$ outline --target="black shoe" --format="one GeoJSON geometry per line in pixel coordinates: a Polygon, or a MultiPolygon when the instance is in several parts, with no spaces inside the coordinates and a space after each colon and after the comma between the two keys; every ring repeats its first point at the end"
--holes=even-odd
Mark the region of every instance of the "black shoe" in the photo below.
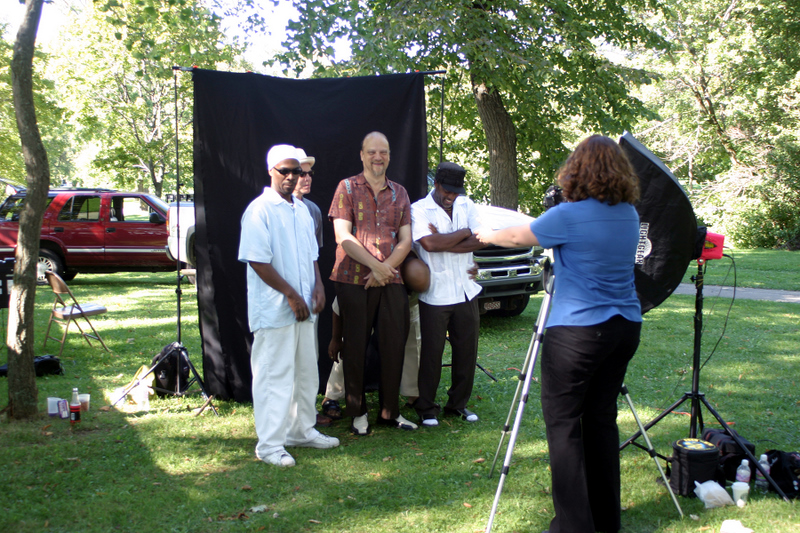
{"type": "Polygon", "coordinates": [[[414,430],[419,429],[417,425],[407,420],[403,417],[399,416],[395,419],[385,419],[379,415],[376,421],[378,424],[387,426],[399,429],[408,430],[414,430]]]}
{"type": "Polygon", "coordinates": [[[471,422],[477,422],[479,419],[477,415],[473,412],[465,408],[460,409],[456,409],[444,407],[444,412],[446,415],[453,416],[457,416],[466,421],[471,422]]]}
{"type": "Polygon", "coordinates": [[[342,410],[337,400],[327,400],[322,403],[322,411],[323,415],[328,417],[332,420],[340,420],[343,416],[342,410]]]}

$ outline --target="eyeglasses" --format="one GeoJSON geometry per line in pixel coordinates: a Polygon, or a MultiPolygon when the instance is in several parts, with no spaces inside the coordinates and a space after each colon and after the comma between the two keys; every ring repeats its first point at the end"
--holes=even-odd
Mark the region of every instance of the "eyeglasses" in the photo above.
{"type": "Polygon", "coordinates": [[[276,171],[280,173],[281,175],[286,176],[291,173],[291,174],[296,175],[301,175],[303,171],[300,167],[292,168],[287,168],[285,167],[281,168],[273,167],[276,171]]]}
{"type": "Polygon", "coordinates": [[[300,174],[301,177],[305,177],[307,176],[313,178],[314,174],[315,173],[311,170],[307,171],[302,171],[300,174]]]}

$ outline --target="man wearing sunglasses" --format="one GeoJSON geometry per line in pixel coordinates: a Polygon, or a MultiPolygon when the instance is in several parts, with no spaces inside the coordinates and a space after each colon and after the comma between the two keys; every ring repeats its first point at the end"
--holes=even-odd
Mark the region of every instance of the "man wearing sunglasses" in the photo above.
{"type": "Polygon", "coordinates": [[[318,252],[313,220],[305,204],[293,196],[298,178],[302,172],[296,147],[289,145],[274,145],[267,154],[267,166],[271,184],[247,208],[242,216],[239,260],[247,264],[248,321],[254,336],[251,351],[252,386],[255,426],[258,438],[255,455],[264,462],[283,467],[295,466],[295,459],[286,451],[285,446],[332,448],[339,445],[338,439],[321,434],[314,427],[316,420],[316,397],[318,386],[316,333],[315,323],[317,315],[325,306],[324,288],[317,264],[318,252]]]}
{"type": "Polygon", "coordinates": [[[404,346],[409,327],[409,302],[399,270],[411,247],[410,201],[406,189],[387,178],[386,172],[390,159],[389,143],[385,135],[379,132],[371,132],[364,138],[361,148],[362,173],[339,182],[328,214],[333,223],[337,243],[336,260],[330,280],[334,281],[342,319],[343,344],[341,354],[343,360],[347,415],[352,417],[351,431],[357,435],[366,435],[370,432],[364,386],[364,372],[367,345],[374,326],[380,330],[378,350],[381,363],[380,392],[380,413],[377,418],[378,423],[401,429],[412,430],[418,427],[401,416],[399,410],[399,390],[403,366],[404,346]]]}
{"type": "MultiPolygon", "coordinates": [[[[294,191],[295,197],[304,203],[308,209],[314,221],[316,239],[319,248],[321,248],[323,243],[322,230],[322,217],[320,208],[313,202],[306,197],[311,191],[311,186],[314,174],[312,168],[315,163],[315,157],[307,155],[304,149],[298,147],[297,152],[298,158],[302,171],[298,178],[294,191]]],[[[319,427],[327,427],[331,425],[333,420],[329,417],[317,412],[316,417],[316,425],[319,427]]]]}
{"type": "Polygon", "coordinates": [[[314,221],[316,237],[319,249],[322,247],[322,217],[320,208],[313,202],[306,197],[311,191],[312,180],[314,175],[312,168],[315,163],[315,157],[308,156],[302,148],[297,148],[300,165],[302,171],[298,178],[294,191],[294,195],[306,205],[314,221]]]}

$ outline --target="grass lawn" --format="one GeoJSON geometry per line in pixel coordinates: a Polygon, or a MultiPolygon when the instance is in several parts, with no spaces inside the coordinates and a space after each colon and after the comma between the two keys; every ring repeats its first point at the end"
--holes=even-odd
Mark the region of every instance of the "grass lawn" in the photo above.
{"type": "MultiPolygon", "coordinates": [[[[478,370],[471,408],[482,417],[476,425],[445,417],[440,427],[408,432],[378,427],[367,437],[352,437],[342,421],[326,432],[342,440],[337,450],[290,449],[299,464],[291,469],[278,469],[255,460],[252,405],[218,401],[219,418],[208,411],[196,418],[191,411],[203,402],[197,397],[153,399],[150,412],[133,412],[130,408],[101,410],[112,391],[128,382],[136,370],[175,338],[175,274],[80,275],[69,284],[80,301],[104,301],[110,311],[93,321],[113,353],[90,347],[71,332],[62,359],[66,375],[37,378],[41,416],[29,422],[1,422],[3,496],[0,500],[0,532],[226,532],[230,531],[309,532],[480,532],[486,528],[500,473],[487,477],[513,397],[542,297],[536,295],[520,318],[482,318],[478,362],[499,379],[495,383],[478,370]],[[68,397],[73,386],[92,394],[92,408],[77,428],[45,414],[47,396],[68,397]]],[[[800,305],[742,300],[735,301],[723,335],[728,303],[706,297],[702,359],[710,358],[702,369],[700,387],[725,420],[756,445],[758,454],[767,449],[799,450],[800,305]]],[[[659,473],[647,453],[631,446],[622,451],[623,532],[716,532],[725,519],[736,519],[757,532],[800,532],[798,505],[752,492],[747,506],[706,510],[696,498],[678,498],[687,518],[681,520],[665,488],[655,482],[659,473]]],[[[694,296],[674,295],[646,315],[641,345],[625,379],[641,419],[650,420],[691,388],[694,296]]],[[[537,533],[546,529],[553,514],[547,449],[538,395],[538,382],[534,383],[492,531],[537,533]]],[[[797,252],[735,251],[740,286],[798,289],[797,252]]],[[[671,455],[671,442],[688,435],[688,403],[648,432],[658,453],[671,455]]],[[[182,337],[194,363],[202,371],[195,288],[184,284],[182,337]]],[[[47,287],[40,287],[37,299],[37,355],[57,352],[57,343],[41,348],[52,296],[47,287]]],[[[635,421],[623,400],[618,403],[621,441],[636,431],[635,421]]],[[[0,406],[7,403],[7,379],[0,379],[0,406]]],[[[725,259],[710,264],[705,281],[724,266],[725,259]]],[[[450,370],[444,369],[440,397],[443,402],[450,370]]],[[[412,410],[403,409],[404,417],[417,420],[412,410]]],[[[369,395],[374,408],[378,396],[369,395]]]]}
{"type": "MultiPolygon", "coordinates": [[[[725,249],[725,254],[731,256],[707,262],[704,274],[704,282],[708,285],[717,285],[734,286],[764,289],[774,289],[800,291],[800,257],[796,251],[757,249],[725,249]]],[[[691,263],[682,282],[693,283],[690,277],[697,273],[696,263],[691,263]]]]}

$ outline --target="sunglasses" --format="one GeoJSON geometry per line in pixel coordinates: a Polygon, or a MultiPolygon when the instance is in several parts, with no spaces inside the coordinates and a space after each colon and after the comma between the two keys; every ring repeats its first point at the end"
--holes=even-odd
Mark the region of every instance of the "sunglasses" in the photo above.
{"type": "Polygon", "coordinates": [[[307,176],[313,178],[314,174],[315,173],[311,170],[309,171],[302,171],[300,174],[301,177],[305,177],[307,176]]]}
{"type": "Polygon", "coordinates": [[[301,175],[303,171],[300,167],[292,168],[287,168],[285,167],[281,168],[273,167],[276,171],[280,173],[281,175],[286,176],[291,173],[291,174],[296,175],[301,175]]]}

